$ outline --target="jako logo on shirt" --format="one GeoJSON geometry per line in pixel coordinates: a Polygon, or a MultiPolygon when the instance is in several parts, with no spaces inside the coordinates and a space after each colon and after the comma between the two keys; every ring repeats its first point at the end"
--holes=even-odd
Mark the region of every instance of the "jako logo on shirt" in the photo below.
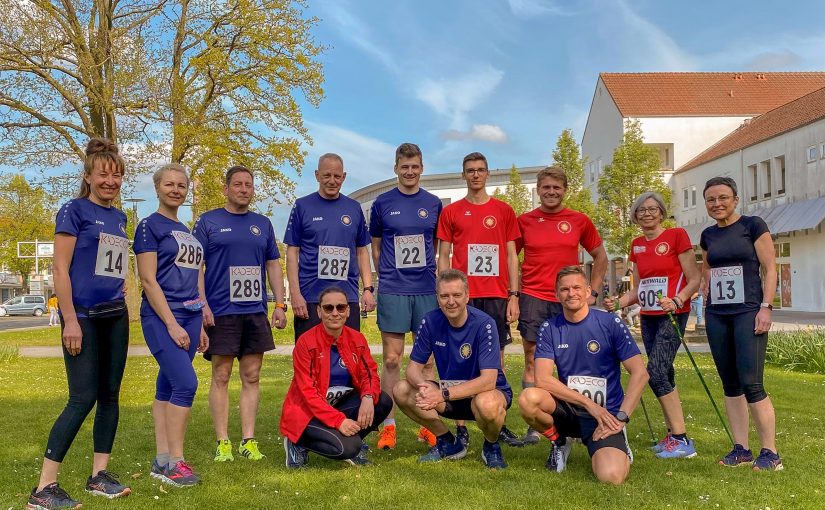
{"type": "Polygon", "coordinates": [[[560,343],[557,347],[557,349],[565,349],[569,348],[569,344],[565,343],[561,344],[560,343]]]}
{"type": "Polygon", "coordinates": [[[572,228],[569,222],[565,221],[562,221],[558,223],[557,227],[560,233],[566,234],[569,233],[572,229],[572,228]]]}
{"type": "Polygon", "coordinates": [[[425,219],[427,218],[429,214],[427,210],[423,208],[422,208],[418,210],[418,216],[423,219],[425,219]]]}
{"type": "Polygon", "coordinates": [[[253,235],[258,236],[260,236],[261,232],[261,230],[257,225],[253,225],[251,226],[250,227],[250,231],[253,235]]]}
{"type": "Polygon", "coordinates": [[[469,359],[472,353],[472,351],[471,347],[469,343],[465,343],[460,346],[459,355],[464,359],[469,359]]]}
{"type": "Polygon", "coordinates": [[[670,250],[669,244],[666,242],[662,242],[657,245],[655,249],[655,253],[658,255],[663,255],[667,254],[670,250]]]}
{"type": "Polygon", "coordinates": [[[599,352],[600,350],[600,344],[595,340],[590,340],[587,344],[587,349],[591,354],[595,354],[599,352]]]}
{"type": "Polygon", "coordinates": [[[348,215],[344,215],[341,217],[341,221],[345,226],[349,226],[351,223],[351,217],[348,215]]]}
{"type": "Polygon", "coordinates": [[[316,216],[318,217],[313,217],[312,220],[313,222],[318,221],[323,221],[323,217],[321,216],[316,216]]]}
{"type": "Polygon", "coordinates": [[[230,232],[233,230],[230,228],[221,228],[219,232],[222,233],[226,232],[230,232]]]}
{"type": "Polygon", "coordinates": [[[483,224],[486,228],[491,229],[492,229],[496,226],[497,222],[495,217],[490,215],[491,216],[486,216],[483,220],[483,224]]]}
{"type": "Polygon", "coordinates": [[[126,234],[125,225],[123,223],[119,223],[119,227],[121,231],[125,236],[126,234]]]}

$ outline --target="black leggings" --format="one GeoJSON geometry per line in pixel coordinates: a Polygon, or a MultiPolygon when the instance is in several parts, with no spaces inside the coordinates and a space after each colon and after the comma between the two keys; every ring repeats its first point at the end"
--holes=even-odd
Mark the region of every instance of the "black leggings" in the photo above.
{"type": "Polygon", "coordinates": [[[725,315],[707,312],[705,317],[707,335],[712,355],[722,382],[725,397],[738,397],[744,395],[748,403],[757,403],[768,396],[763,387],[763,376],[768,334],[755,335],[754,331],[756,311],[725,315]]]}
{"type": "Polygon", "coordinates": [[[98,319],[78,318],[82,333],[81,352],[76,356],[71,356],[63,345],[69,392],[68,403],[52,427],[44,457],[57,462],[62,462],[77,433],[93,407],[97,404],[93,431],[94,453],[111,453],[119,418],[119,394],[127,357],[129,329],[128,313],[118,317],[98,319]]]}
{"type": "MultiPolygon", "coordinates": [[[[328,427],[316,418],[312,418],[296,444],[325,457],[336,460],[345,460],[355,457],[360,451],[363,440],[370,432],[374,430],[386,419],[394,403],[387,393],[382,391],[378,400],[375,404],[373,421],[369,429],[363,429],[357,434],[347,437],[334,428],[328,427]]],[[[334,407],[342,412],[350,419],[357,420],[361,399],[357,392],[353,392],[334,407]]]]}
{"type": "Polygon", "coordinates": [[[684,335],[689,313],[682,313],[675,316],[679,329],[677,333],[668,315],[641,315],[641,329],[642,337],[648,359],[647,370],[649,374],[649,384],[654,394],[658,398],[668,395],[675,389],[675,371],[673,365],[677,351],[681,343],[678,334],[684,335]]]}

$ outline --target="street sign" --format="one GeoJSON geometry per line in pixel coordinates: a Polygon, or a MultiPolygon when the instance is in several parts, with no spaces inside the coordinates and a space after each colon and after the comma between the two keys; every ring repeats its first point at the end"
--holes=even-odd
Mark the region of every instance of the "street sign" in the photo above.
{"type": "Polygon", "coordinates": [[[38,257],[52,257],[54,254],[54,243],[50,242],[38,242],[36,244],[38,257]]]}

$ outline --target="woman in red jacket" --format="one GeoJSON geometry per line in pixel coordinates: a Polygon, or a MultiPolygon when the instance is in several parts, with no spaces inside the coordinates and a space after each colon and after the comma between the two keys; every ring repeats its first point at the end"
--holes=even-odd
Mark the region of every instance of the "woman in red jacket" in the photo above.
{"type": "Polygon", "coordinates": [[[283,405],[280,428],[284,438],[287,468],[300,468],[306,464],[309,450],[330,459],[345,460],[355,465],[369,464],[365,451],[362,439],[384,421],[393,404],[389,395],[381,391],[377,366],[371,355],[366,338],[358,331],[345,326],[350,311],[345,292],[337,287],[329,287],[320,294],[318,308],[321,323],[300,336],[293,351],[294,375],[283,405]]]}

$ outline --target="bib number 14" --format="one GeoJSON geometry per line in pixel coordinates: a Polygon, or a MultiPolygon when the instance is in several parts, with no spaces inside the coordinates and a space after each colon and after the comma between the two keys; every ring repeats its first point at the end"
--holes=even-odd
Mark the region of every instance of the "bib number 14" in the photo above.
{"type": "Polygon", "coordinates": [[[95,269],[95,275],[124,279],[126,278],[126,270],[128,263],[128,239],[118,236],[104,233],[100,233],[95,269]]]}

